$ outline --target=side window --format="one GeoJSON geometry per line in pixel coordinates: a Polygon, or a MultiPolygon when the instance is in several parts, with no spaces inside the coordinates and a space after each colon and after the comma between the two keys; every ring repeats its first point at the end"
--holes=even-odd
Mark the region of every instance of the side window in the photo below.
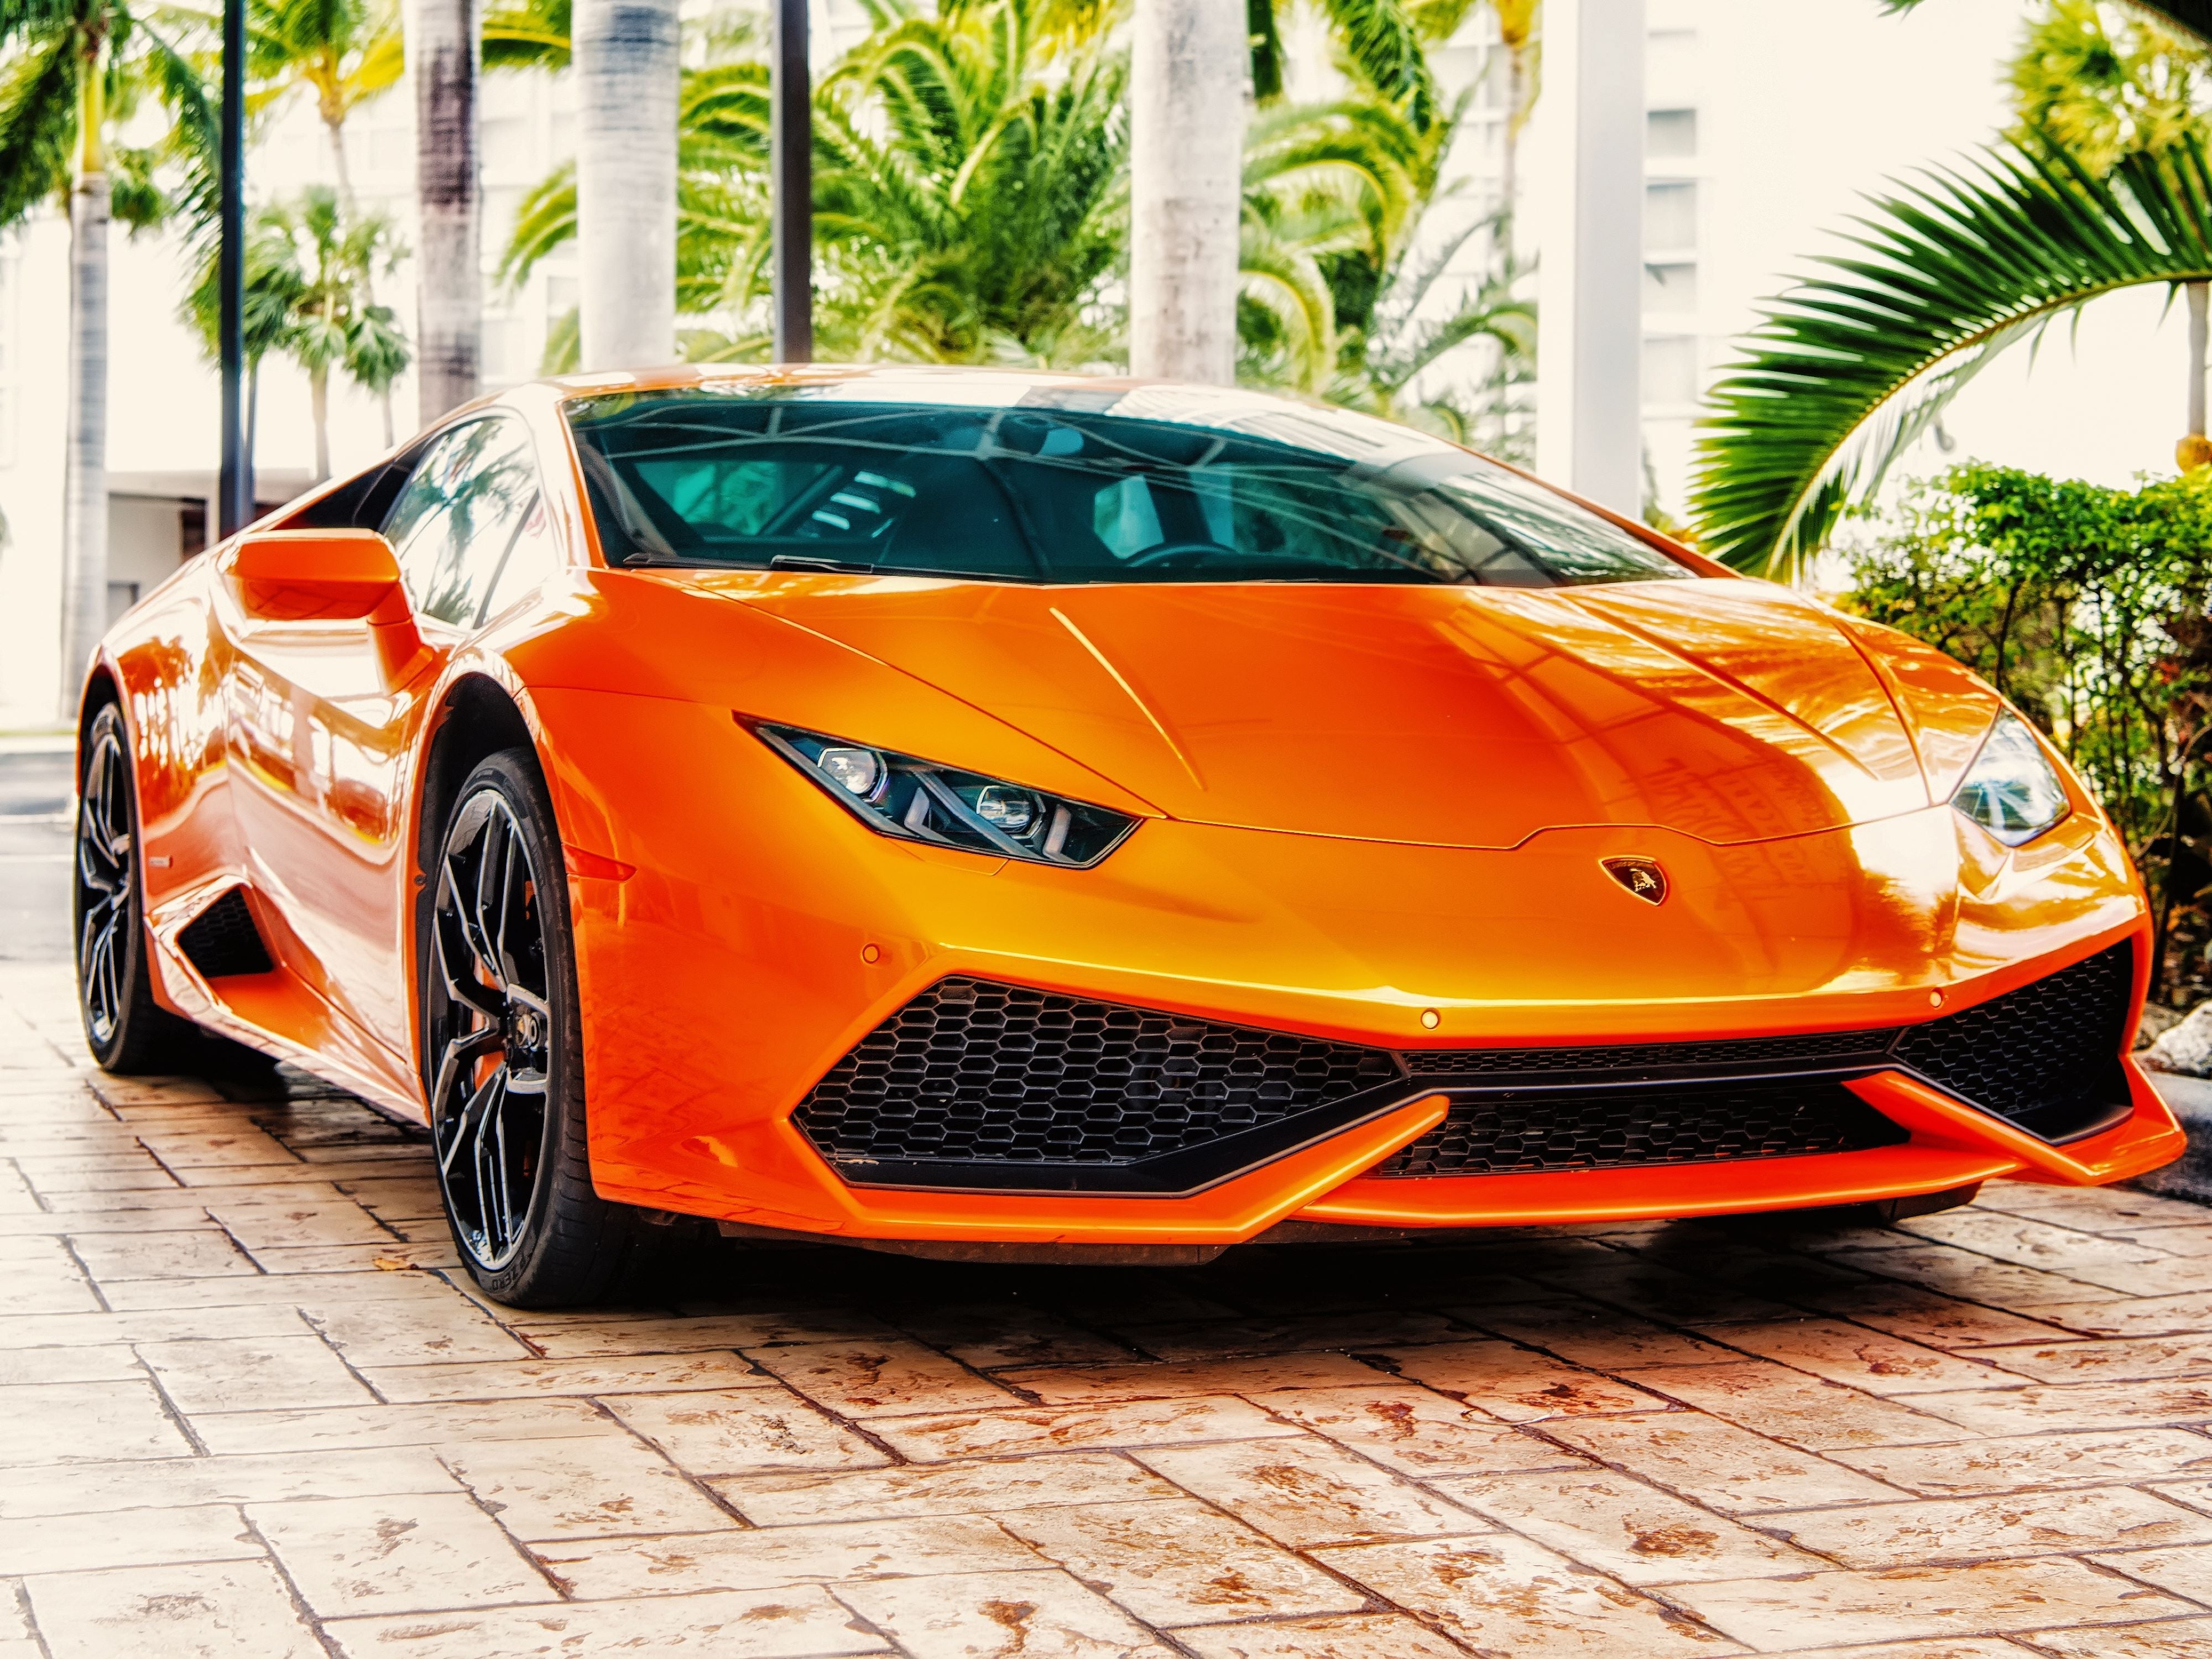
{"type": "Polygon", "coordinates": [[[495,416],[468,422],[441,436],[424,456],[383,523],[384,533],[395,548],[408,595],[418,613],[465,628],[474,624],[520,523],[538,498],[538,483],[526,432],[518,421],[495,416]]]}
{"type": "Polygon", "coordinates": [[[553,531],[550,515],[541,493],[532,500],[520,523],[503,562],[499,567],[483,615],[486,620],[502,612],[559,568],[563,560],[553,531]]]}

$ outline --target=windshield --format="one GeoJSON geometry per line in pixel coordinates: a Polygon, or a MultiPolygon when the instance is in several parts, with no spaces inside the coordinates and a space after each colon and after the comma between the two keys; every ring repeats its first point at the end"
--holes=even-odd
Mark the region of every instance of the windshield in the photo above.
{"type": "Polygon", "coordinates": [[[1504,469],[1455,447],[1376,422],[1268,402],[1266,419],[1246,418],[1256,399],[1227,404],[1218,424],[1183,409],[1164,419],[1054,406],[978,407],[797,397],[711,387],[580,398],[565,404],[609,563],[842,570],[1059,584],[1273,581],[1462,584],[1532,587],[1688,577],[1696,573],[1606,520],[1504,469]]]}

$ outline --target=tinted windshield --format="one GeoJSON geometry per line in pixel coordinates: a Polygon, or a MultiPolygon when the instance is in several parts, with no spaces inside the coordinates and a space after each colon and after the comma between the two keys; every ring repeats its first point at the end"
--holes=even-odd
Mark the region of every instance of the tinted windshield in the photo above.
{"type": "Polygon", "coordinates": [[[1164,420],[1063,407],[971,407],[763,396],[708,387],[580,398],[567,404],[603,545],[610,563],[841,569],[1053,583],[1280,581],[1474,584],[1529,587],[1686,577],[1694,573],[1610,522],[1500,467],[1450,446],[1373,422],[1255,400],[1231,405],[1220,425],[1182,412],[1164,420]]]}

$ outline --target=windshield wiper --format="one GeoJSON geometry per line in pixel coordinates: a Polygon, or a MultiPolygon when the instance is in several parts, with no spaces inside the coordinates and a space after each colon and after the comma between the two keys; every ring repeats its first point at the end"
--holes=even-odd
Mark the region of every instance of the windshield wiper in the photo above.
{"type": "Polygon", "coordinates": [[[772,570],[818,571],[836,574],[874,574],[879,568],[875,564],[807,555],[778,554],[770,557],[767,567],[772,570]]]}

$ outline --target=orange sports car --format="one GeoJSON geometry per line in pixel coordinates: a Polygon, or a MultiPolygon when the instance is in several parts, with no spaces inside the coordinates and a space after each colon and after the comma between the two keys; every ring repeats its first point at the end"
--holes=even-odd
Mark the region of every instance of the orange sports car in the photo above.
{"type": "Polygon", "coordinates": [[[460,1254],[490,1295],[524,1306],[589,1299],[674,1215],[745,1237],[805,1237],[958,1259],[1194,1261],[1240,1242],[1395,1238],[1429,1230],[1877,1203],[1896,1216],[1960,1203],[1986,1179],[2105,1183],[2169,1161],[2184,1138],[2128,1054],[2148,968],[2147,902],[2112,824],[2060,758],[1981,681],[1936,652],[1705,558],[1456,447],[1364,416],[1222,389],[969,371],[799,369],[586,376],[532,385],[481,404],[192,562],[116,625],[88,671],[82,705],[76,909],[84,1028],[111,1071],[179,1068],[218,1037],[291,1060],[428,1128],[460,1254]]]}

